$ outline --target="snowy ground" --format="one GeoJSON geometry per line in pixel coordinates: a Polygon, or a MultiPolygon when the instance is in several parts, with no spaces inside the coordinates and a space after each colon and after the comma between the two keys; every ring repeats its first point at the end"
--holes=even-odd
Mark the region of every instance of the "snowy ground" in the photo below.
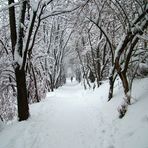
{"type": "Polygon", "coordinates": [[[66,85],[60,88],[52,93],[48,93],[46,99],[39,103],[30,106],[31,117],[28,121],[20,122],[14,122],[4,127],[0,126],[0,148],[148,148],[148,88],[147,86],[148,82],[148,78],[141,80],[136,80],[134,84],[133,91],[133,105],[129,106],[127,115],[122,119],[118,119],[117,107],[121,104],[123,96],[121,84],[118,81],[115,86],[115,93],[114,97],[111,102],[107,103],[108,87],[108,83],[106,82],[94,91],[90,89],[90,90],[85,91],[81,85],[76,82],[72,82],[68,81],[66,85]]]}

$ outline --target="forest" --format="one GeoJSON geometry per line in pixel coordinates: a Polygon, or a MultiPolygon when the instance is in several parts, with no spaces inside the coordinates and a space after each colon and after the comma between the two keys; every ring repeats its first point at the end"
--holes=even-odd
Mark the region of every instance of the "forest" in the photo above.
{"type": "Polygon", "coordinates": [[[147,107],[148,101],[148,22],[148,0],[0,0],[0,148],[99,148],[148,148],[148,111],[147,107]]]}
{"type": "Polygon", "coordinates": [[[131,96],[133,80],[136,79],[140,79],[148,76],[148,4],[147,0],[62,0],[0,0],[0,120],[4,122],[10,121],[17,116],[19,121],[28,119],[31,115],[29,109],[29,105],[44,100],[47,92],[52,92],[65,84],[67,77],[75,77],[76,80],[83,85],[86,90],[91,88],[94,90],[100,87],[104,81],[109,81],[109,88],[107,92],[108,96],[108,101],[112,100],[114,93],[114,83],[117,79],[121,81],[123,92],[124,90],[123,104],[118,108],[119,118],[122,118],[125,114],[129,105],[131,105],[131,96]],[[70,69],[71,73],[68,73],[68,69],[70,69]]]}

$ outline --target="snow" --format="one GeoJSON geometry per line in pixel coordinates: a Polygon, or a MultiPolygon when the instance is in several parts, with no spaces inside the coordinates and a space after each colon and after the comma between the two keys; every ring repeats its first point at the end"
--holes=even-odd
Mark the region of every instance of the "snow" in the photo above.
{"type": "Polygon", "coordinates": [[[118,55],[119,53],[120,55],[119,51],[121,50],[123,44],[126,37],[126,34],[123,34],[123,35],[115,51],[115,54],[114,58],[115,56],[115,60],[118,55]]]}
{"type": "Polygon", "coordinates": [[[40,1],[36,0],[31,0],[30,3],[32,8],[34,12],[37,11],[40,1]]]}
{"type": "Polygon", "coordinates": [[[19,49],[18,44],[16,45],[17,49],[15,49],[14,56],[14,60],[15,58],[14,62],[18,63],[22,68],[23,59],[19,54],[18,49],[17,51],[18,47],[19,49]]]}
{"type": "MultiPolygon", "coordinates": [[[[10,8],[15,6],[19,4],[21,2],[17,2],[13,3],[9,4],[11,5],[3,6],[1,3],[0,8],[0,12],[7,10],[10,8]]],[[[22,0],[24,1],[26,0],[22,0]]]]}
{"type": "Polygon", "coordinates": [[[108,91],[109,85],[107,81],[104,81],[100,87],[94,91],[92,89],[84,90],[82,85],[74,81],[67,80],[66,85],[58,89],[54,92],[51,92],[47,94],[46,98],[39,103],[34,104],[30,106],[31,117],[27,121],[19,122],[15,121],[8,125],[5,125],[0,131],[0,148],[68,148],[148,148],[148,143],[147,139],[148,135],[148,112],[147,108],[148,100],[147,98],[148,94],[148,78],[143,79],[135,80],[133,86],[132,101],[132,105],[128,107],[128,111],[126,115],[123,119],[119,119],[117,109],[123,100],[123,96],[124,96],[121,83],[119,80],[116,81],[115,88],[114,98],[109,102],[107,102],[108,91]]]}
{"type": "Polygon", "coordinates": [[[137,34],[136,36],[140,39],[147,41],[148,41],[148,36],[146,35],[142,35],[142,36],[137,34]]]}

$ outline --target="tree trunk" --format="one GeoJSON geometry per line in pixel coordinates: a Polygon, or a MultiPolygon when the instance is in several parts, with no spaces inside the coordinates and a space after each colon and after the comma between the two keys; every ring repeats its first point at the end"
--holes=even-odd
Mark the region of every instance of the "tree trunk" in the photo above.
{"type": "Polygon", "coordinates": [[[1,115],[0,116],[0,120],[3,122],[4,121],[1,115]]]}
{"type": "Polygon", "coordinates": [[[111,100],[113,96],[114,85],[115,79],[116,81],[117,74],[115,74],[115,67],[114,67],[111,72],[109,79],[109,85],[110,85],[108,97],[108,101],[110,101],[111,100]]]}
{"type": "MultiPolygon", "coordinates": [[[[13,56],[14,54],[14,52],[17,38],[16,25],[15,10],[15,8],[14,7],[10,7],[9,10],[9,16],[10,30],[11,37],[12,51],[13,56]]],[[[10,5],[14,3],[14,0],[8,0],[8,5],[10,5]]]]}
{"type": "Polygon", "coordinates": [[[109,85],[110,85],[108,97],[108,101],[110,101],[112,99],[113,95],[113,91],[114,85],[113,76],[110,76],[109,79],[109,85]]]}
{"type": "MultiPolygon", "coordinates": [[[[16,90],[14,85],[12,84],[11,87],[13,91],[13,95],[15,96],[16,94],[16,90]]],[[[11,76],[9,74],[9,82],[12,83],[12,80],[11,76]]]]}
{"type": "Polygon", "coordinates": [[[48,72],[48,73],[50,80],[50,89],[53,93],[54,90],[54,87],[52,75],[48,72]]]}
{"type": "MultiPolygon", "coordinates": [[[[17,99],[18,113],[18,117],[19,121],[20,121],[28,119],[29,115],[29,109],[27,96],[26,79],[25,72],[24,68],[20,68],[21,66],[16,62],[14,66],[16,80],[17,90],[17,99]]],[[[18,29],[18,36],[16,36],[16,26],[15,11],[15,7],[10,7],[9,10],[9,18],[10,26],[11,40],[12,48],[13,58],[15,58],[14,55],[16,49],[17,51],[18,49],[19,56],[22,56],[23,49],[22,51],[23,45],[23,27],[22,29],[21,25],[24,24],[25,17],[26,5],[27,2],[26,1],[21,4],[21,9],[22,7],[20,14],[18,29]],[[16,41],[18,45],[17,49],[16,48],[16,41]],[[18,42],[17,40],[18,38],[18,42]]],[[[10,5],[14,3],[14,0],[8,0],[8,4],[10,5]]]]}
{"type": "Polygon", "coordinates": [[[34,83],[35,89],[35,97],[37,102],[41,102],[40,101],[38,93],[38,90],[36,78],[33,66],[32,64],[32,71],[34,83]]]}
{"type": "Polygon", "coordinates": [[[17,85],[17,95],[18,111],[18,115],[19,121],[25,120],[28,119],[29,115],[29,109],[27,97],[26,81],[25,69],[24,71],[24,69],[20,69],[19,66],[15,68],[16,83],[17,85]]]}

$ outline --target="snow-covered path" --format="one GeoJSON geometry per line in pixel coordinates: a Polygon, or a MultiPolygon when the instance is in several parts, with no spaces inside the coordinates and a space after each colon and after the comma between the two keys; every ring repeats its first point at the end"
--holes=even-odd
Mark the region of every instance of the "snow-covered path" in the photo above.
{"type": "Polygon", "coordinates": [[[38,122],[43,122],[41,126],[41,130],[40,134],[38,134],[37,142],[34,142],[34,147],[36,148],[40,148],[42,144],[43,146],[49,148],[47,147],[54,148],[93,148],[98,147],[99,144],[101,146],[102,141],[97,140],[101,138],[95,134],[99,131],[99,124],[97,119],[93,111],[93,107],[87,101],[87,96],[85,91],[83,91],[82,86],[78,85],[76,82],[72,83],[69,82],[61,89],[54,93],[49,93],[47,96],[48,100],[46,104],[40,111],[41,112],[36,115],[40,114],[40,116],[42,116],[38,122]],[[42,114],[44,113],[45,115],[42,114]]]}
{"type": "MultiPolygon", "coordinates": [[[[81,85],[76,82],[72,82],[68,81],[66,85],[60,88],[54,92],[48,93],[46,99],[39,103],[31,105],[30,109],[31,115],[28,121],[24,121],[20,123],[16,122],[5,127],[0,133],[0,148],[130,148],[134,146],[134,148],[140,148],[141,143],[144,145],[142,148],[148,148],[148,143],[146,139],[147,135],[143,136],[145,139],[141,138],[140,144],[135,144],[135,140],[138,140],[138,134],[135,134],[136,126],[132,127],[134,128],[129,127],[133,124],[125,121],[125,123],[118,119],[117,112],[115,108],[114,111],[112,105],[104,106],[107,98],[107,93],[106,93],[108,85],[107,83],[100,86],[100,88],[96,91],[91,90],[85,91],[81,85]],[[128,139],[131,137],[132,141],[128,139]],[[113,111],[113,114],[110,112],[113,111]]],[[[148,128],[147,124],[145,123],[142,131],[140,127],[140,132],[141,132],[148,128]]],[[[147,114],[143,120],[147,123],[147,114]]],[[[115,101],[113,105],[118,104],[118,100],[116,104],[115,101]]],[[[140,117],[140,122],[142,122],[140,117]]],[[[140,125],[138,123],[137,127],[140,125]]]]}
{"type": "MultiPolygon", "coordinates": [[[[93,104],[90,104],[87,92],[83,90],[82,86],[75,82],[71,83],[70,80],[66,85],[55,92],[47,94],[46,100],[41,102],[42,103],[35,104],[31,106],[31,111],[32,115],[28,122],[25,121],[21,123],[17,123],[15,126],[11,125],[4,133],[6,135],[2,135],[1,138],[5,137],[9,132],[10,134],[9,128],[10,128],[12,135],[9,135],[7,140],[4,139],[5,142],[1,145],[4,148],[28,148],[29,145],[32,148],[42,148],[40,147],[47,148],[96,148],[103,144],[103,139],[101,140],[99,139],[104,137],[103,135],[99,138],[98,133],[102,132],[102,134],[106,131],[99,128],[103,122],[98,121],[97,114],[94,114],[93,110],[94,108],[93,104]]],[[[101,121],[103,120],[100,113],[98,108],[96,108],[100,117],[101,121]]],[[[92,94],[92,91],[88,92],[92,94]]]]}

